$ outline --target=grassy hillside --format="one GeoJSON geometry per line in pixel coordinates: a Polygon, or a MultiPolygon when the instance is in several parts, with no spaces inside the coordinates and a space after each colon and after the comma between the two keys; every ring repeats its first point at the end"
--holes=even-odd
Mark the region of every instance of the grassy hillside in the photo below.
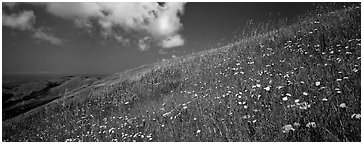
{"type": "Polygon", "coordinates": [[[24,82],[26,83],[19,82],[9,83],[5,83],[3,89],[3,94],[2,101],[3,99],[2,112],[2,119],[5,120],[15,117],[32,109],[41,106],[58,98],[67,93],[71,93],[73,91],[77,91],[82,86],[86,85],[91,84],[99,78],[91,78],[80,76],[67,76],[69,77],[64,77],[56,79],[35,81],[33,82],[24,82]]]}
{"type": "Polygon", "coordinates": [[[96,82],[92,85],[80,88],[76,91],[65,95],[61,98],[10,120],[3,122],[3,141],[361,141],[360,116],[361,108],[361,87],[360,76],[361,66],[360,59],[361,39],[360,6],[354,5],[343,9],[322,13],[318,13],[313,17],[307,17],[294,24],[264,33],[256,34],[250,37],[246,37],[221,48],[201,52],[159,63],[138,68],[110,76],[96,82]]]}

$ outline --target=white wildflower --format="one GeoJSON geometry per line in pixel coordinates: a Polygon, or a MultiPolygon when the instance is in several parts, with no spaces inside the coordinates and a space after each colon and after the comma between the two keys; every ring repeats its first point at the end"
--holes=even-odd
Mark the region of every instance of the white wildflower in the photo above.
{"type": "Polygon", "coordinates": [[[271,90],[270,89],[270,86],[263,88],[267,91],[271,90]]]}
{"type": "Polygon", "coordinates": [[[311,105],[306,102],[302,102],[304,103],[300,103],[300,107],[298,108],[306,110],[307,109],[311,107],[311,105]]]}
{"type": "Polygon", "coordinates": [[[287,133],[291,130],[294,131],[295,129],[291,126],[293,125],[288,124],[290,125],[287,125],[283,126],[283,133],[287,133]]]}
{"type": "Polygon", "coordinates": [[[293,122],[295,123],[293,124],[295,127],[299,127],[301,125],[297,122],[293,122]]]}
{"type": "Polygon", "coordinates": [[[171,113],[172,112],[168,112],[162,115],[165,116],[163,117],[170,115],[171,113]]]}
{"type": "Polygon", "coordinates": [[[200,133],[201,131],[202,130],[197,130],[196,133],[200,133]]]}
{"type": "Polygon", "coordinates": [[[352,118],[361,119],[361,114],[354,114],[350,117],[352,118]]]}
{"type": "Polygon", "coordinates": [[[309,127],[313,128],[316,128],[316,123],[314,122],[310,122],[306,124],[306,127],[311,128],[309,127]]]}
{"type": "Polygon", "coordinates": [[[258,88],[262,86],[260,84],[256,84],[256,85],[258,88]]]}
{"type": "Polygon", "coordinates": [[[283,101],[287,101],[289,99],[287,97],[283,97],[282,99],[283,101]]]}
{"type": "Polygon", "coordinates": [[[328,101],[328,99],[327,98],[323,98],[322,101],[328,101]]]}
{"type": "Polygon", "coordinates": [[[341,108],[346,108],[347,107],[345,103],[342,103],[338,106],[341,108]]]}
{"type": "Polygon", "coordinates": [[[247,119],[251,117],[250,115],[246,115],[242,116],[243,119],[247,119]]]}
{"type": "Polygon", "coordinates": [[[318,80],[316,83],[315,81],[315,85],[318,86],[321,84],[318,80]]]}
{"type": "Polygon", "coordinates": [[[309,94],[307,92],[303,92],[303,95],[306,96],[309,94]]]}

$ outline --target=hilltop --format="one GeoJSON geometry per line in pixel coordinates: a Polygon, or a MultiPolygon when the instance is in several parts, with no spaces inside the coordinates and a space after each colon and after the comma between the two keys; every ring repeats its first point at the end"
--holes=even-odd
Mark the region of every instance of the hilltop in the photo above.
{"type": "Polygon", "coordinates": [[[9,120],[3,121],[3,141],[361,141],[361,120],[360,116],[361,108],[360,78],[361,60],[360,50],[361,46],[361,24],[360,5],[356,4],[351,6],[315,14],[311,17],[307,17],[291,25],[240,39],[223,47],[140,67],[112,75],[79,88],[55,100],[9,120]]]}

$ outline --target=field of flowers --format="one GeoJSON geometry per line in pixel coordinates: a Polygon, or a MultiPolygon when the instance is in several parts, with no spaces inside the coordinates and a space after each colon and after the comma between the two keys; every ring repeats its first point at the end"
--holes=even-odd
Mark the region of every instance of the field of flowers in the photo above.
{"type": "Polygon", "coordinates": [[[318,14],[301,20],[297,23],[267,32],[240,39],[224,47],[173,59],[155,64],[146,68],[137,69],[111,76],[102,81],[74,93],[67,95],[60,99],[3,123],[3,141],[188,141],[361,141],[361,74],[361,50],[361,24],[360,5],[354,5],[341,9],[318,14]]]}

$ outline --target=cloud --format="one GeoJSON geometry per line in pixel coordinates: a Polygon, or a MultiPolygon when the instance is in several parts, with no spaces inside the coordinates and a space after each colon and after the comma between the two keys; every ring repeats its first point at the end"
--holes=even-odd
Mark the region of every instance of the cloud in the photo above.
{"type": "MultiPolygon", "coordinates": [[[[3,13],[2,15],[3,25],[14,29],[18,29],[24,31],[29,31],[33,33],[32,37],[35,38],[47,41],[55,45],[59,45],[63,43],[63,42],[64,41],[59,38],[48,32],[45,32],[43,27],[39,28],[34,28],[34,26],[33,26],[36,22],[36,16],[35,16],[33,11],[27,10],[26,10],[19,13],[15,14],[14,13],[9,15],[3,13]]],[[[6,3],[5,5],[11,9],[15,6],[16,3],[6,3]]]]}
{"type": "Polygon", "coordinates": [[[163,40],[160,44],[162,48],[171,48],[181,46],[185,45],[184,44],[184,39],[178,34],[176,35],[175,35],[163,40]]]}
{"type": "Polygon", "coordinates": [[[34,30],[33,25],[35,22],[35,18],[36,18],[33,11],[29,11],[25,10],[17,14],[14,14],[8,15],[3,12],[2,17],[3,25],[6,26],[16,29],[23,30],[34,30]]]}
{"type": "Polygon", "coordinates": [[[143,39],[139,39],[138,46],[139,46],[139,50],[141,51],[145,51],[149,49],[150,47],[151,40],[150,37],[144,37],[143,39]]]}
{"type": "Polygon", "coordinates": [[[130,39],[125,38],[120,35],[115,35],[117,34],[113,35],[116,40],[121,43],[125,45],[128,45],[130,43],[130,39]]]}
{"type": "Polygon", "coordinates": [[[121,28],[126,32],[134,32],[153,37],[153,40],[156,40],[160,42],[176,35],[179,43],[185,40],[181,36],[177,34],[183,27],[179,16],[184,13],[184,7],[185,3],[168,2],[161,5],[157,3],[134,3],[130,2],[120,3],[71,3],[62,2],[64,3],[44,3],[47,11],[53,15],[67,19],[73,20],[77,26],[90,28],[96,25],[100,26],[103,34],[110,35],[114,33],[121,35],[112,29],[121,28]]]}
{"type": "Polygon", "coordinates": [[[33,35],[33,37],[41,40],[47,41],[52,44],[57,45],[63,44],[63,40],[62,40],[59,38],[50,33],[45,32],[41,29],[38,29],[38,31],[37,29],[33,35]]]}
{"type": "Polygon", "coordinates": [[[17,2],[4,2],[2,3],[4,7],[5,6],[9,8],[9,9],[13,9],[15,7],[16,3],[17,2]]]}

